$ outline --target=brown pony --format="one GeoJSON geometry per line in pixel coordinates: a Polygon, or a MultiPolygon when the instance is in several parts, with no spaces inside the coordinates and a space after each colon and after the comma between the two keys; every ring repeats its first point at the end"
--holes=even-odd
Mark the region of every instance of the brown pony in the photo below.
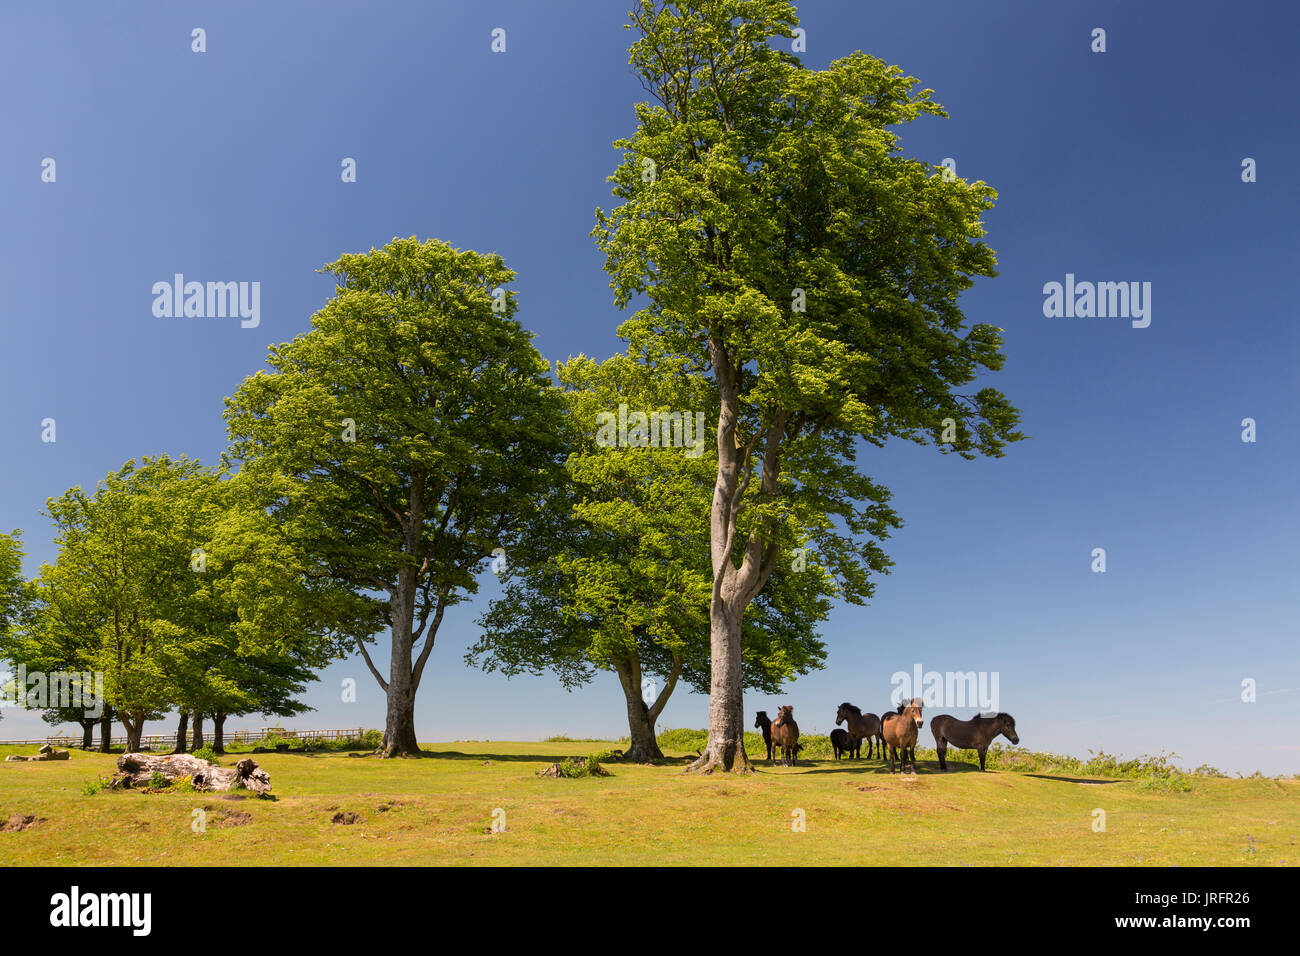
{"type": "MultiPolygon", "coordinates": [[[[904,705],[900,703],[895,708],[892,704],[888,707],[882,710],[882,716],[879,718],[882,729],[884,720],[892,714],[901,714],[904,709],[904,705]]],[[[882,733],[877,733],[875,739],[878,746],[878,755],[880,759],[885,759],[885,743],[882,733]]],[[[869,747],[869,757],[870,755],[870,745],[869,747]]]]}
{"type": "MultiPolygon", "coordinates": [[[[867,739],[868,745],[868,758],[872,757],[872,744],[874,740],[880,737],[881,723],[879,717],[874,714],[863,714],[860,709],[850,703],[846,702],[839,705],[835,722],[837,726],[846,721],[848,733],[854,737],[867,739]]],[[[878,755],[884,759],[883,743],[878,755]]]]}
{"type": "Polygon", "coordinates": [[[915,748],[919,729],[923,726],[921,698],[913,698],[900,713],[885,714],[882,730],[882,734],[890,749],[890,772],[894,773],[894,764],[901,748],[900,767],[905,773],[909,755],[913,773],[916,773],[915,748]]]}
{"type": "Polygon", "coordinates": [[[786,705],[779,708],[778,717],[772,722],[771,729],[774,748],[780,748],[783,755],[783,765],[792,766],[796,763],[799,733],[798,727],[793,718],[793,705],[786,705]]]}
{"type": "Polygon", "coordinates": [[[754,727],[761,729],[762,735],[766,746],[767,758],[771,762],[773,755],[772,732],[772,721],[767,715],[765,711],[759,711],[756,715],[754,727]]]}
{"type": "Polygon", "coordinates": [[[931,722],[941,772],[946,770],[946,750],[949,744],[959,749],[977,749],[981,771],[985,770],[986,753],[991,741],[1001,733],[1015,746],[1019,743],[1014,718],[1006,713],[999,713],[992,717],[977,715],[969,720],[963,721],[946,714],[936,716],[931,722]]]}

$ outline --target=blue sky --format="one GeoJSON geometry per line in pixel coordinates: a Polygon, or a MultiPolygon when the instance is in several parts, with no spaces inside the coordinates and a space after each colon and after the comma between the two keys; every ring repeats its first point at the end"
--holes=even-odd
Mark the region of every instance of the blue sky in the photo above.
{"type": "MultiPolygon", "coordinates": [[[[747,711],[791,703],[804,729],[829,730],[841,699],[874,711],[886,702],[895,670],[995,671],[1025,747],[1062,752],[1171,752],[1232,771],[1300,772],[1300,664],[1297,659],[1297,329],[1295,118],[1297,7],[1278,2],[1270,12],[1202,3],[807,3],[801,10],[811,68],[861,48],[915,75],[952,114],[902,130],[903,152],[993,184],[1000,200],[985,222],[1002,271],[963,296],[967,316],[1005,329],[1007,367],[990,380],[1023,410],[1027,440],[999,460],[971,462],[902,443],[864,452],[862,468],[891,488],[905,525],[886,546],[897,565],[868,608],[836,607],[825,628],[829,665],[776,697],[747,695],[747,711]],[[1152,323],[1043,316],[1043,286],[1070,273],[1080,280],[1151,282],[1152,323]],[[1090,571],[1095,547],[1107,549],[1107,573],[1090,571]],[[1093,28],[1106,29],[1106,53],[1090,52],[1093,28]],[[1258,182],[1241,182],[1243,158],[1256,160],[1258,182]],[[1238,700],[1245,678],[1257,681],[1256,703],[1238,700]],[[1240,440],[1245,417],[1257,421],[1257,442],[1240,440]]],[[[618,318],[590,233],[595,206],[610,207],[611,140],[630,132],[641,89],[626,68],[625,2],[75,4],[7,5],[0,17],[4,144],[0,152],[0,529],[23,528],[32,571],[54,555],[43,502],[73,485],[88,487],[133,456],[165,452],[216,462],[225,441],[221,399],[264,363],[267,346],[305,331],[333,284],[313,271],[339,255],[414,234],[500,254],[518,274],[519,316],[549,360],[619,351],[618,318]],[[261,282],[261,323],[153,317],[151,286],[180,272],[195,280],[261,282]],[[357,183],[340,182],[342,158],[356,158],[357,183]],[[192,28],[206,29],[207,52],[191,53],[192,28]],[[57,443],[42,443],[40,422],[56,419],[57,443]],[[489,49],[495,27],[506,29],[506,53],[489,49]],[[43,158],[56,160],[56,182],[41,182],[43,158]]],[[[416,706],[421,740],[625,734],[621,691],[611,677],[569,694],[550,678],[505,680],[464,666],[480,604],[459,607],[446,619],[416,706]]],[[[357,658],[323,671],[300,726],[383,726],[383,695],[357,658]],[[359,701],[340,702],[340,681],[355,677],[359,701]]],[[[708,699],[678,692],[661,724],[704,727],[708,699]]],[[[5,711],[0,738],[45,734],[39,716],[5,711]]]]}

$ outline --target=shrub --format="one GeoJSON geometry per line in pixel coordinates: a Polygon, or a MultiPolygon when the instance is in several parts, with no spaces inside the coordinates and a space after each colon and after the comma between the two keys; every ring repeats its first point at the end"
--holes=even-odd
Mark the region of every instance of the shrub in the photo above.
{"type": "Polygon", "coordinates": [[[169,786],[169,780],[160,770],[154,770],[150,778],[149,785],[151,788],[160,789],[169,786]]]}
{"type": "Polygon", "coordinates": [[[103,778],[97,777],[84,783],[82,790],[83,794],[90,796],[98,793],[108,788],[108,780],[103,778]]]}
{"type": "Polygon", "coordinates": [[[662,751],[684,751],[691,752],[703,749],[707,742],[707,731],[687,729],[670,729],[664,731],[657,736],[657,743],[662,751]]]}
{"type": "Polygon", "coordinates": [[[219,762],[217,758],[218,756],[210,744],[205,746],[193,752],[192,756],[215,764],[219,762]]]}
{"type": "Polygon", "coordinates": [[[1186,775],[1179,772],[1174,772],[1167,774],[1159,774],[1141,778],[1136,781],[1135,789],[1150,792],[1190,792],[1193,788],[1192,784],[1186,775]]]}

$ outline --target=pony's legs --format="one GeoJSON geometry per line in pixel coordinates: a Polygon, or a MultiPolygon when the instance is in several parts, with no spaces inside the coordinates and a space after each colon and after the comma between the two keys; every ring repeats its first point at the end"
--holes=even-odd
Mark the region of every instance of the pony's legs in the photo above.
{"type": "Polygon", "coordinates": [[[937,742],[936,748],[939,765],[941,771],[946,771],[946,754],[947,744],[946,739],[940,738],[937,742]]]}
{"type": "Polygon", "coordinates": [[[986,757],[987,747],[982,747],[978,749],[979,762],[981,771],[985,770],[986,757]]]}

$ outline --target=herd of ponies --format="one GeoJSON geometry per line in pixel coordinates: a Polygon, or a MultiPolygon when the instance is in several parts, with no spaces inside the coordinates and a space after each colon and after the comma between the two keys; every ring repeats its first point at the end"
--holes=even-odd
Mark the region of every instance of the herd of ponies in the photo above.
{"type": "MultiPolygon", "coordinates": [[[[829,734],[835,758],[861,759],[860,748],[863,740],[867,740],[868,758],[872,757],[874,743],[878,759],[885,759],[888,745],[890,772],[895,772],[895,762],[904,773],[910,761],[912,773],[916,772],[915,747],[919,731],[923,726],[921,698],[913,698],[885,712],[883,718],[873,713],[864,713],[848,701],[839,705],[835,722],[838,727],[829,734]]],[[[1014,718],[1005,712],[988,717],[978,715],[968,720],[960,720],[944,713],[931,719],[931,731],[934,737],[940,770],[947,771],[946,752],[948,747],[977,750],[981,772],[985,769],[986,754],[990,743],[1001,733],[1014,745],[1019,744],[1014,718]]],[[[798,726],[793,717],[793,705],[780,706],[776,720],[769,719],[766,711],[757,712],[754,727],[761,729],[767,750],[767,758],[774,766],[777,750],[781,753],[783,766],[794,766],[800,746],[798,726]]]]}

